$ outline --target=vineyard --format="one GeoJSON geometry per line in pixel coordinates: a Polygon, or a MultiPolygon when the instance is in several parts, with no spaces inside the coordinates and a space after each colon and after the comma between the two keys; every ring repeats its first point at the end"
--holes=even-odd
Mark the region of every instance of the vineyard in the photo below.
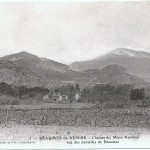
{"type": "Polygon", "coordinates": [[[50,109],[36,109],[32,110],[32,109],[27,110],[21,109],[1,109],[0,112],[0,124],[5,126],[10,125],[41,125],[45,126],[46,125],[67,126],[73,126],[94,127],[136,127],[149,128],[150,126],[150,109],[146,108],[130,109],[106,109],[84,108],[80,109],[68,108],[52,108],[50,109]]]}

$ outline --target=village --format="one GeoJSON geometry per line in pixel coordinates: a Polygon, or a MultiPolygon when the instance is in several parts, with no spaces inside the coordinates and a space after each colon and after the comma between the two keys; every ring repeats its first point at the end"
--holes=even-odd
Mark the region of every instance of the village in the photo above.
{"type": "Polygon", "coordinates": [[[51,93],[44,96],[43,99],[44,102],[53,103],[57,103],[61,102],[66,103],[72,103],[74,100],[74,102],[78,102],[79,98],[80,98],[80,94],[79,93],[75,93],[71,98],[71,100],[68,95],[61,95],[59,91],[55,91],[51,93]]]}
{"type": "MultiPolygon", "coordinates": [[[[80,100],[81,96],[82,96],[82,92],[80,88],[78,83],[74,84],[73,86],[73,84],[69,84],[65,86],[60,87],[60,89],[55,89],[55,90],[50,88],[49,91],[49,93],[43,96],[43,101],[49,103],[70,103],[71,105],[72,101],[74,103],[78,102],[79,104],[80,100]]],[[[102,83],[98,82],[94,84],[90,84],[84,87],[84,89],[91,89],[95,86],[101,87],[110,86],[112,85],[108,82],[106,82],[102,83]]]]}

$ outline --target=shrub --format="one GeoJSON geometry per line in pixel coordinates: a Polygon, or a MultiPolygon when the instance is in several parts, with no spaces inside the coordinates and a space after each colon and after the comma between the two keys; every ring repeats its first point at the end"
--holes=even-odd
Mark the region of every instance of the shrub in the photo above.
{"type": "Polygon", "coordinates": [[[136,89],[132,89],[130,93],[130,99],[133,100],[143,100],[145,96],[145,89],[143,88],[138,88],[136,89]]]}
{"type": "Polygon", "coordinates": [[[19,101],[18,100],[14,100],[11,104],[12,105],[19,105],[19,101]]]}

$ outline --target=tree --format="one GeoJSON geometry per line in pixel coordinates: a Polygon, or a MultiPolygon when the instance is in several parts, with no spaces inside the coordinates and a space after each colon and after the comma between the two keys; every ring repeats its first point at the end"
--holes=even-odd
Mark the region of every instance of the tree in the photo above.
{"type": "Polygon", "coordinates": [[[79,84],[77,83],[75,87],[76,91],[77,92],[81,91],[80,90],[79,84]]]}
{"type": "Polygon", "coordinates": [[[70,106],[70,108],[73,101],[74,93],[74,89],[72,84],[71,86],[68,97],[69,97],[70,106]]]}
{"type": "Polygon", "coordinates": [[[1,82],[0,85],[0,92],[4,94],[7,90],[8,84],[4,82],[1,82]]]}
{"type": "Polygon", "coordinates": [[[59,93],[59,90],[57,89],[54,90],[55,93],[59,93]]]}
{"type": "Polygon", "coordinates": [[[11,104],[12,105],[19,105],[19,101],[18,100],[14,100],[11,104]]]}
{"type": "Polygon", "coordinates": [[[144,88],[138,88],[136,89],[132,89],[130,93],[130,99],[133,100],[142,100],[144,105],[145,90],[144,88]]]}
{"type": "Polygon", "coordinates": [[[72,105],[74,95],[73,92],[70,91],[69,96],[68,94],[70,105],[71,108],[71,103],[72,105]]]}
{"type": "Polygon", "coordinates": [[[22,95],[25,94],[26,90],[27,90],[26,87],[22,86],[20,86],[19,88],[18,86],[18,91],[19,99],[22,99],[22,95]]]}
{"type": "Polygon", "coordinates": [[[90,89],[83,88],[85,89],[82,90],[82,94],[81,97],[82,101],[84,101],[89,102],[91,97],[90,96],[90,89]]]}
{"type": "Polygon", "coordinates": [[[72,84],[70,87],[70,91],[74,91],[74,86],[72,84]]]}

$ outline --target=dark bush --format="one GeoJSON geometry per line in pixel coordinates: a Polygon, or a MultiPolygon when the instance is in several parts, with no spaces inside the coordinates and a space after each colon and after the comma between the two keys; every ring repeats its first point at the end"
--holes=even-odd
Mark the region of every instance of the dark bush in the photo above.
{"type": "Polygon", "coordinates": [[[131,87],[128,85],[115,85],[117,86],[113,85],[97,85],[90,89],[86,88],[84,88],[81,92],[81,96],[80,101],[85,102],[92,102],[97,103],[97,102],[101,103],[109,101],[121,99],[125,100],[129,99],[130,95],[130,91],[131,87]]]}
{"type": "Polygon", "coordinates": [[[38,96],[41,92],[42,95],[48,94],[46,93],[49,93],[49,90],[42,87],[38,87],[28,88],[24,86],[19,86],[21,87],[17,87],[18,91],[19,98],[22,98],[23,95],[28,95],[29,97],[33,97],[38,94],[38,96]]]}
{"type": "Polygon", "coordinates": [[[136,89],[132,89],[130,93],[130,99],[133,100],[143,100],[145,95],[145,89],[143,88],[138,88],[136,89]]]}
{"type": "Polygon", "coordinates": [[[37,87],[29,88],[25,86],[16,86],[3,82],[1,82],[0,85],[0,92],[2,95],[15,96],[19,96],[20,100],[22,97],[22,96],[26,95],[26,96],[28,95],[30,97],[35,97],[37,95],[41,94],[42,96],[50,92],[49,91],[49,90],[42,87],[37,87]]]}
{"type": "Polygon", "coordinates": [[[10,84],[4,83],[6,82],[1,82],[0,85],[0,93],[3,94],[13,96],[17,94],[16,88],[12,85],[10,84]]]}
{"type": "Polygon", "coordinates": [[[18,100],[14,100],[11,104],[12,105],[19,105],[20,104],[18,100]]]}

